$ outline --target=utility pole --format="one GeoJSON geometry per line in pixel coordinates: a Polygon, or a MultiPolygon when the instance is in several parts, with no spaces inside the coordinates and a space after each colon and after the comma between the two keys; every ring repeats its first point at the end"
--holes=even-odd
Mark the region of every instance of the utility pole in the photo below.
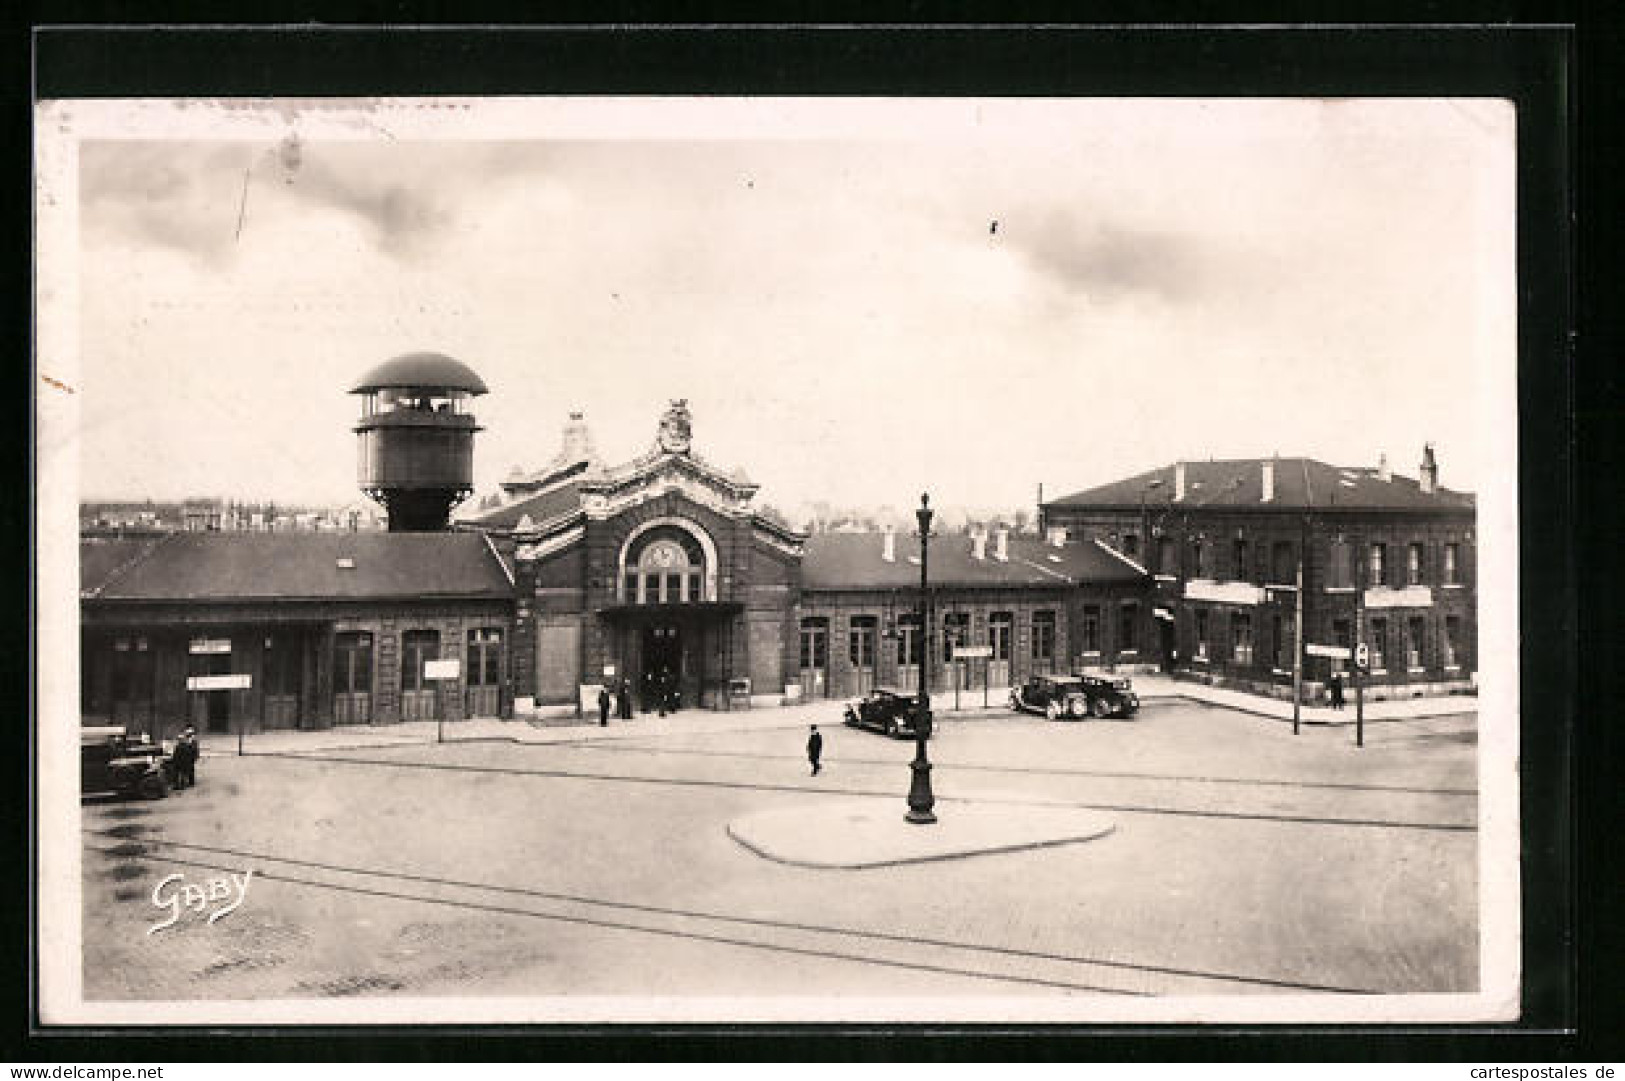
{"type": "Polygon", "coordinates": [[[1300,542],[1295,584],[1294,653],[1293,674],[1293,732],[1296,736],[1300,731],[1304,629],[1303,624],[1305,575],[1304,570],[1304,548],[1300,542]]]}
{"type": "Polygon", "coordinates": [[[1357,577],[1355,593],[1355,662],[1352,666],[1356,701],[1356,747],[1363,747],[1363,678],[1365,662],[1369,655],[1365,642],[1363,620],[1364,608],[1363,597],[1366,575],[1366,561],[1369,556],[1369,545],[1367,550],[1356,559],[1357,577]]]}

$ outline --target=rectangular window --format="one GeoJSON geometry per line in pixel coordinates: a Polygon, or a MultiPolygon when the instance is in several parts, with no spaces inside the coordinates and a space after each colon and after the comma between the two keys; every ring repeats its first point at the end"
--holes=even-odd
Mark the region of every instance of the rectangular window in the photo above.
{"type": "Polygon", "coordinates": [[[503,633],[501,627],[473,628],[468,633],[466,682],[471,686],[498,686],[500,682],[500,666],[503,633]]]}
{"type": "Polygon", "coordinates": [[[1207,660],[1209,655],[1208,620],[1209,612],[1205,609],[1196,609],[1195,614],[1195,658],[1202,660],[1207,660]]]}
{"type": "Polygon", "coordinates": [[[1139,554],[1139,536],[1134,533],[1126,533],[1123,538],[1123,553],[1131,558],[1137,558],[1139,554]]]}
{"type": "Polygon", "coordinates": [[[923,658],[923,640],[919,615],[902,615],[898,621],[898,664],[906,666],[919,666],[923,658]]]}
{"type": "Polygon", "coordinates": [[[1013,620],[1011,612],[995,612],[989,616],[989,645],[992,651],[990,657],[991,661],[1008,662],[1010,658],[1011,629],[1013,620]]]}
{"type": "Polygon", "coordinates": [[[1413,542],[1407,546],[1406,584],[1412,586],[1423,584],[1423,569],[1424,547],[1422,543],[1413,542]]]}
{"type": "Polygon", "coordinates": [[[1422,617],[1410,617],[1406,622],[1406,659],[1407,667],[1412,670],[1421,670],[1424,666],[1424,621],[1422,617]]]}
{"type": "Polygon", "coordinates": [[[1133,603],[1123,603],[1120,608],[1120,621],[1118,643],[1118,652],[1137,652],[1138,645],[1139,606],[1133,603]]]}
{"type": "Polygon", "coordinates": [[[439,632],[432,630],[413,630],[402,632],[401,690],[406,691],[416,691],[434,688],[434,682],[424,679],[424,666],[427,661],[438,659],[439,647],[439,632]]]}
{"type": "Polygon", "coordinates": [[[682,575],[678,573],[668,573],[663,576],[664,580],[662,588],[661,602],[667,604],[679,603],[681,599],[681,589],[682,575]]]}
{"type": "Polygon", "coordinates": [[[1368,645],[1370,666],[1373,671],[1386,671],[1386,657],[1387,621],[1383,617],[1371,620],[1370,631],[1370,638],[1368,645]]]}
{"type": "Polygon", "coordinates": [[[1204,544],[1202,538],[1198,537],[1192,539],[1191,548],[1192,555],[1190,576],[1194,578],[1205,578],[1204,553],[1204,544]]]}
{"type": "Polygon", "coordinates": [[[800,653],[800,668],[805,669],[827,669],[827,645],[828,619],[824,617],[806,617],[801,622],[800,653]]]}
{"type": "Polygon", "coordinates": [[[1158,537],[1156,573],[1172,576],[1179,574],[1175,559],[1175,548],[1173,539],[1166,536],[1158,537]]]}
{"type": "Polygon", "coordinates": [[[1231,620],[1232,660],[1238,664],[1250,665],[1253,660],[1253,633],[1251,617],[1248,613],[1232,613],[1231,620]]]}
{"type": "Polygon", "coordinates": [[[281,696],[297,694],[299,690],[299,678],[301,674],[300,659],[296,641],[280,635],[270,635],[265,640],[264,673],[264,693],[273,696],[281,696]]]}
{"type": "Polygon", "coordinates": [[[1461,621],[1459,616],[1451,615],[1445,618],[1442,646],[1444,666],[1453,668],[1460,666],[1461,621]]]}
{"type": "Polygon", "coordinates": [[[1335,540],[1330,544],[1326,583],[1328,587],[1342,589],[1351,588],[1353,584],[1352,573],[1352,549],[1346,540],[1335,540]]]}
{"type": "Polygon", "coordinates": [[[372,687],[373,638],[369,632],[342,632],[335,636],[334,654],[335,658],[334,683],[335,693],[371,693],[372,687]]]}
{"type": "Polygon", "coordinates": [[[1367,587],[1380,587],[1386,585],[1386,546],[1381,543],[1372,543],[1369,550],[1369,577],[1367,587]]]}
{"type": "Polygon", "coordinates": [[[685,601],[691,603],[701,602],[705,599],[703,594],[700,571],[690,571],[687,576],[685,601]]]}
{"type": "Polygon", "coordinates": [[[639,576],[636,571],[627,571],[624,577],[624,592],[623,601],[627,604],[635,604],[642,603],[638,590],[639,576]]]}
{"type": "Polygon", "coordinates": [[[1272,635],[1275,651],[1274,668],[1285,671],[1292,668],[1296,646],[1295,636],[1296,632],[1295,625],[1290,618],[1278,614],[1272,617],[1272,635]]]}
{"type": "Polygon", "coordinates": [[[1296,580],[1296,560],[1292,543],[1288,541],[1275,541],[1271,549],[1271,584],[1280,585],[1294,584],[1296,580]]]}
{"type": "Polygon", "coordinates": [[[1082,621],[1080,631],[1080,650],[1086,654],[1100,652],[1100,607],[1096,605],[1085,605],[1082,611],[1082,621]]]}
{"type": "Polygon", "coordinates": [[[854,668],[871,669],[875,666],[875,641],[877,636],[878,618],[871,615],[852,616],[849,631],[849,661],[854,668]]]}
{"type": "Polygon", "coordinates": [[[1055,611],[1035,611],[1032,617],[1032,656],[1035,668],[1044,671],[1049,671],[1055,659],[1055,611]]]}
{"type": "Polygon", "coordinates": [[[1249,546],[1247,540],[1243,538],[1238,538],[1233,541],[1232,572],[1232,580],[1240,582],[1250,581],[1249,552],[1249,546]]]}
{"type": "Polygon", "coordinates": [[[954,646],[959,645],[969,645],[969,616],[965,613],[947,613],[943,620],[943,629],[942,658],[945,663],[954,660],[954,646]]]}
{"type": "Polygon", "coordinates": [[[1456,585],[1461,583],[1459,567],[1459,545],[1453,542],[1445,544],[1444,549],[1443,583],[1450,585],[1456,585]]]}

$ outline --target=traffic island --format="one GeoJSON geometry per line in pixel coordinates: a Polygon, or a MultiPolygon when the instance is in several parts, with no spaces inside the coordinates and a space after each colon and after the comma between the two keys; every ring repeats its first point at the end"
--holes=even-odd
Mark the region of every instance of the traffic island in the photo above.
{"type": "Polygon", "coordinates": [[[1013,807],[1007,803],[937,800],[938,822],[926,826],[905,821],[906,804],[900,799],[874,797],[836,803],[822,802],[744,816],[728,824],[727,833],[742,846],[760,856],[789,865],[826,869],[861,869],[954,859],[1089,841],[1105,836],[1116,828],[1112,819],[1093,811],[1060,807],[1013,807]]]}

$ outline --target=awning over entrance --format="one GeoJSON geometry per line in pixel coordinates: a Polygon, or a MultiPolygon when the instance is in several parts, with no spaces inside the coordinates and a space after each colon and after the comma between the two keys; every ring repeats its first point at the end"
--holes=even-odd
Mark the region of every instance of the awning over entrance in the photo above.
{"type": "Polygon", "coordinates": [[[740,614],[745,606],[739,602],[698,602],[673,604],[625,604],[609,606],[596,609],[596,614],[601,617],[614,620],[641,617],[675,618],[685,616],[728,616],[740,614]]]}

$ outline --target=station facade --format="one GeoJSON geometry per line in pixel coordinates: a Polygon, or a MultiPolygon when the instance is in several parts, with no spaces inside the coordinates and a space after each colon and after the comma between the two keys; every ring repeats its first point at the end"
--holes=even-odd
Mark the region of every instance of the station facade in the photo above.
{"type": "Polygon", "coordinates": [[[930,623],[921,622],[920,539],[913,530],[801,533],[755,505],[756,483],[699,455],[686,402],[670,403],[646,452],[615,466],[600,460],[581,415],[571,414],[559,453],[537,472],[510,474],[500,497],[448,523],[442,514],[467,487],[472,420],[463,405],[486,388],[465,365],[437,354],[408,354],[363,378],[363,449],[386,420],[402,449],[361,456],[362,487],[411,515],[386,532],[244,533],[211,531],[81,537],[81,712],[87,723],[117,723],[167,739],[188,722],[213,733],[591,711],[603,686],[629,694],[638,706],[724,709],[856,696],[880,685],[914,692],[928,670],[932,691],[975,697],[1043,673],[1166,671],[1269,693],[1290,693],[1298,622],[1310,652],[1304,675],[1313,701],[1345,649],[1367,643],[1374,684],[1393,693],[1436,693],[1469,687],[1477,660],[1473,497],[1439,488],[1431,448],[1416,480],[1296,458],[1178,464],[1041,505],[1040,536],[994,526],[929,538],[930,623]],[[461,440],[437,458],[446,428],[461,440]]]}

